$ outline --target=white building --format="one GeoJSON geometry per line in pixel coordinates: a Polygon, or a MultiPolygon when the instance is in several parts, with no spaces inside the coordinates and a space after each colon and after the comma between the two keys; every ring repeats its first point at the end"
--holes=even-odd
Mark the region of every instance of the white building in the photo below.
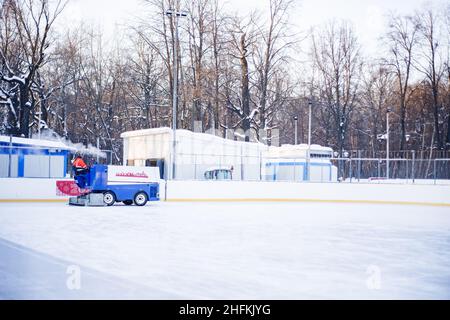
{"type": "MultiPolygon", "coordinates": [[[[292,180],[301,181],[307,179],[307,145],[272,147],[259,143],[231,140],[205,133],[198,133],[185,130],[176,130],[175,178],[181,180],[204,179],[204,173],[212,168],[232,168],[232,180],[292,180]]],[[[123,163],[128,165],[143,166],[156,166],[160,168],[161,177],[171,177],[172,163],[172,150],[173,134],[171,128],[155,128],[122,133],[121,136],[124,140],[123,163]]],[[[334,168],[329,160],[332,156],[332,149],[311,144],[311,181],[328,181],[335,178],[334,168]]]]}
{"type": "Polygon", "coordinates": [[[264,161],[264,174],[265,180],[274,181],[274,180],[289,181],[311,181],[316,182],[337,181],[337,168],[333,166],[330,160],[334,151],[330,148],[312,144],[309,150],[307,143],[299,145],[283,145],[280,147],[269,147],[268,151],[263,155],[264,161]],[[310,149],[310,158],[308,158],[308,152],[310,149]],[[308,178],[308,171],[310,173],[308,178]]]}

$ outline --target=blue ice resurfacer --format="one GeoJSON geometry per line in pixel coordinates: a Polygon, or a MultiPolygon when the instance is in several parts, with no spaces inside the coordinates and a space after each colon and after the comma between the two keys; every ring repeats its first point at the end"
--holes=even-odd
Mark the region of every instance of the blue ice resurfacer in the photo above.
{"type": "Polygon", "coordinates": [[[69,204],[73,205],[90,206],[111,206],[116,202],[122,202],[126,205],[132,205],[133,203],[138,206],[143,206],[149,201],[159,201],[159,183],[155,182],[147,183],[137,183],[129,182],[113,183],[108,183],[108,166],[104,165],[93,165],[88,172],[75,175],[75,182],[82,191],[82,195],[75,197],[70,197],[69,204]]]}

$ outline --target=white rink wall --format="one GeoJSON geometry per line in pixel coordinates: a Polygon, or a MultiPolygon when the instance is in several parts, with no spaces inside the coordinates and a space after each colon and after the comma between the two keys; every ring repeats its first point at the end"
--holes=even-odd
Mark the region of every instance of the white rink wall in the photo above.
{"type": "Polygon", "coordinates": [[[62,201],[69,198],[56,195],[56,180],[73,180],[69,179],[27,178],[0,178],[0,200],[60,200],[62,201]]]}
{"type": "MultiPolygon", "coordinates": [[[[418,204],[439,204],[450,205],[450,185],[422,185],[353,183],[355,184],[337,183],[304,183],[282,182],[254,182],[232,181],[169,181],[167,188],[167,200],[171,201],[192,200],[241,200],[308,201],[321,200],[319,201],[392,202],[418,204]]],[[[161,198],[165,199],[162,191],[161,198]]]]}
{"type": "MultiPolygon", "coordinates": [[[[361,183],[304,183],[282,182],[255,182],[233,181],[169,181],[167,187],[167,199],[165,195],[166,188],[162,180],[160,186],[160,194],[161,200],[178,201],[186,200],[199,201],[218,201],[222,200],[227,201],[233,200],[238,201],[268,200],[279,201],[332,201],[391,202],[398,203],[450,205],[450,185],[428,185],[361,183]]],[[[0,200],[59,200],[63,201],[67,198],[56,195],[56,181],[61,179],[0,178],[0,200]]]]}

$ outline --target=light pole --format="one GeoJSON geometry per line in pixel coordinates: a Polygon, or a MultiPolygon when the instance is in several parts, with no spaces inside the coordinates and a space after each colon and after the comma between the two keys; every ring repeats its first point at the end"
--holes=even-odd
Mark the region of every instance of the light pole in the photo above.
{"type": "Polygon", "coordinates": [[[176,140],[177,118],[177,109],[178,87],[177,89],[178,81],[178,55],[177,51],[178,47],[178,18],[187,16],[187,13],[170,9],[166,11],[166,15],[170,17],[175,17],[174,47],[173,54],[173,93],[172,116],[172,136],[173,140],[172,147],[172,172],[171,177],[173,181],[175,179],[176,157],[176,140]]]}
{"type": "Polygon", "coordinates": [[[389,114],[391,111],[391,110],[388,106],[386,113],[386,179],[389,179],[389,165],[390,167],[389,158],[389,114]]]}
{"type": "Polygon", "coordinates": [[[295,143],[293,144],[297,145],[298,143],[298,116],[294,116],[294,120],[295,130],[294,137],[295,137],[294,139],[295,143]]]}
{"type": "Polygon", "coordinates": [[[310,172],[310,163],[311,145],[311,126],[312,108],[312,102],[313,101],[309,100],[308,105],[309,110],[308,121],[308,145],[307,164],[307,179],[309,182],[311,177],[310,172]]]}

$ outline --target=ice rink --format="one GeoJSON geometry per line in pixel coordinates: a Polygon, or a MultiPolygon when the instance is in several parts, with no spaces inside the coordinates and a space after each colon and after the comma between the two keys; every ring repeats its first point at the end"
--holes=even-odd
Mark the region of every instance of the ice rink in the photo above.
{"type": "Polygon", "coordinates": [[[450,299],[450,207],[313,203],[189,203],[160,202],[141,207],[119,205],[99,208],[71,207],[62,203],[0,203],[0,298],[64,298],[239,299],[313,299],[317,298],[412,299],[450,299]],[[75,275],[79,286],[70,286],[75,275]]]}

